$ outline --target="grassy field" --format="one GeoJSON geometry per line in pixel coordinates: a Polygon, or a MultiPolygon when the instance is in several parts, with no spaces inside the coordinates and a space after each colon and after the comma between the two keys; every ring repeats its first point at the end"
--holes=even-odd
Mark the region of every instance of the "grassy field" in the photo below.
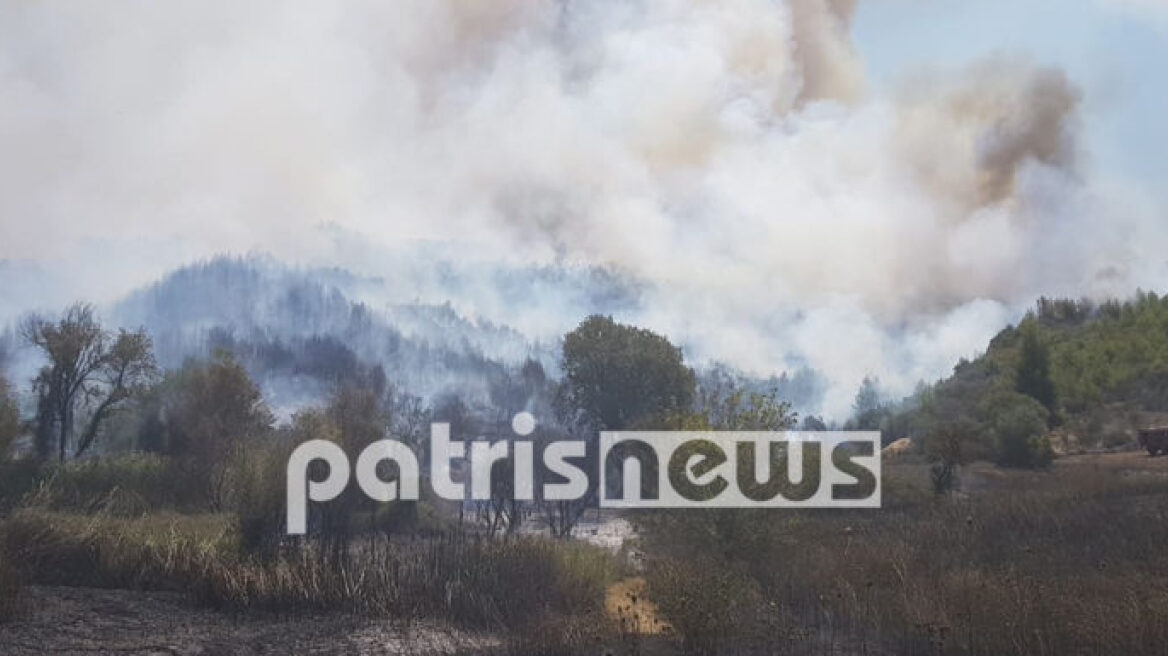
{"type": "Polygon", "coordinates": [[[70,507],[70,495],[41,487],[0,523],[0,618],[20,617],[16,601],[59,585],[135,591],[140,595],[180,593],[197,605],[266,626],[278,617],[382,619],[405,625],[433,623],[501,638],[489,649],[500,653],[729,654],[1160,654],[1168,636],[1168,459],[1131,452],[1063,457],[1047,472],[1004,470],[981,462],[962,470],[960,489],[947,497],[932,494],[927,464],[909,459],[890,460],[885,469],[885,508],[878,511],[694,511],[627,514],[642,529],[629,547],[644,554],[634,563],[582,542],[521,535],[502,539],[451,531],[437,536],[357,538],[343,563],[324,557],[310,544],[285,544],[274,554],[259,558],[242,547],[236,519],[230,514],[199,514],[160,509],[151,501],[70,507]],[[15,597],[17,580],[30,587],[15,597]]]}
{"type": "Polygon", "coordinates": [[[614,563],[606,553],[584,544],[558,542],[536,537],[503,540],[453,533],[439,538],[398,542],[372,541],[353,546],[353,556],[341,563],[322,557],[311,548],[290,550],[272,559],[253,559],[238,551],[231,518],[225,516],[160,514],[130,519],[101,514],[85,515],[38,509],[21,509],[4,523],[4,550],[32,583],[146,590],[186,590],[211,607],[237,612],[340,612],[406,619],[443,618],[461,625],[504,630],[526,629],[557,617],[602,611],[606,585],[614,579],[614,563]]]}
{"type": "Polygon", "coordinates": [[[327,617],[365,618],[403,625],[426,622],[448,627],[438,632],[477,631],[503,636],[498,648],[532,654],[601,642],[616,633],[616,622],[604,611],[608,586],[623,574],[611,552],[582,542],[555,540],[539,535],[511,536],[505,539],[453,529],[405,532],[393,537],[356,528],[341,555],[316,539],[278,540],[275,550],[252,550],[241,514],[194,512],[167,480],[169,464],[157,458],[128,456],[33,469],[7,498],[0,526],[0,620],[29,621],[36,608],[27,607],[21,600],[46,596],[44,585],[180,594],[198,606],[253,620],[269,617],[301,617],[316,623],[327,617]],[[16,596],[16,581],[39,589],[34,595],[16,596]]]}
{"type": "Polygon", "coordinates": [[[692,653],[864,653],[939,654],[1160,654],[1168,639],[1168,460],[1131,453],[1065,458],[1047,473],[1008,471],[978,464],[963,473],[964,490],[947,499],[930,495],[927,468],[921,464],[892,464],[886,468],[886,509],[875,512],[807,512],[775,514],[753,511],[646,516],[650,539],[649,593],[692,653]]]}

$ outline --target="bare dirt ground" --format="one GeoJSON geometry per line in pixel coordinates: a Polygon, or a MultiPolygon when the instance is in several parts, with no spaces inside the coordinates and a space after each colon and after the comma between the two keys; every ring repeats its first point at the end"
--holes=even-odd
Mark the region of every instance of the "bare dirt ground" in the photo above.
{"type": "Polygon", "coordinates": [[[162,656],[283,654],[426,655],[477,654],[498,644],[498,640],[486,635],[475,635],[434,624],[415,624],[411,626],[341,617],[275,617],[238,619],[194,606],[182,594],[82,588],[32,586],[22,591],[23,616],[8,624],[0,625],[0,654],[19,656],[46,654],[120,654],[162,656]]]}
{"type": "Polygon", "coordinates": [[[1055,461],[1055,467],[1066,468],[1096,468],[1102,470],[1120,471],[1126,474],[1143,474],[1168,476],[1168,456],[1150,457],[1146,451],[1133,449],[1108,453],[1082,454],[1070,455],[1061,457],[1055,461]]]}

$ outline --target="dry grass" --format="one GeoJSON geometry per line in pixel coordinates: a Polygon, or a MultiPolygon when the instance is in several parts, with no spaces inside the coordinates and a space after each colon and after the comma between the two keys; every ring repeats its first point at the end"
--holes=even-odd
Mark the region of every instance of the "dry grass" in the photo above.
{"type": "Polygon", "coordinates": [[[133,518],[120,518],[103,513],[84,515],[39,509],[19,509],[6,520],[3,527],[3,553],[17,565],[29,581],[43,584],[155,590],[186,590],[218,561],[225,561],[234,553],[233,522],[229,516],[160,514],[133,518]]]}
{"type": "Polygon", "coordinates": [[[606,597],[605,606],[610,617],[619,623],[621,632],[642,635],[658,635],[672,633],[672,628],[663,620],[656,604],[647,597],[646,590],[646,580],[642,577],[638,576],[621,580],[609,586],[606,597]]]}
{"type": "MultiPolygon", "coordinates": [[[[582,644],[594,644],[615,633],[616,622],[605,613],[606,587],[618,578],[617,561],[609,552],[590,545],[526,535],[501,539],[447,530],[405,532],[393,539],[369,529],[363,514],[347,520],[349,537],[340,548],[324,539],[289,539],[282,533],[283,491],[281,479],[267,470],[276,459],[252,453],[234,463],[235,482],[230,491],[233,513],[190,514],[201,506],[189,497],[172,461],[152,456],[131,455],[31,468],[20,484],[0,488],[10,514],[0,525],[0,606],[5,602],[3,565],[10,561],[28,583],[186,592],[205,605],[233,613],[334,613],[405,621],[431,620],[502,633],[510,638],[506,648],[520,653],[571,652],[582,644]]],[[[418,524],[438,526],[439,522],[418,520],[418,524]]]]}
{"type": "Polygon", "coordinates": [[[239,549],[232,518],[221,515],[154,515],[130,520],[99,513],[85,516],[37,509],[18,510],[5,522],[4,551],[37,583],[159,590],[189,590],[207,605],[231,611],[340,612],[409,619],[437,618],[468,626],[495,628],[535,627],[553,618],[583,615],[602,620],[606,585],[615,578],[614,562],[608,554],[591,546],[530,537],[503,540],[454,534],[434,539],[397,542],[378,540],[354,546],[352,556],[341,563],[319,557],[311,546],[283,550],[276,558],[263,560],[249,557],[239,549]]]}
{"type": "MultiPolygon", "coordinates": [[[[58,486],[43,507],[17,509],[3,524],[0,557],[0,616],[11,611],[13,569],[31,582],[189,592],[205,604],[236,613],[334,612],[402,620],[438,620],[502,633],[508,637],[505,654],[595,653],[601,644],[621,645],[614,653],[634,653],[675,641],[688,653],[1102,654],[1160,654],[1168,640],[1168,458],[1150,459],[1137,453],[1063,458],[1049,473],[1011,472],[980,464],[963,471],[963,488],[950,498],[931,495],[926,465],[905,460],[888,467],[883,511],[777,511],[659,512],[636,517],[647,527],[645,580],[625,579],[610,555],[589,545],[529,537],[498,539],[454,533],[412,540],[358,537],[341,562],[323,557],[313,543],[281,544],[263,559],[245,550],[236,516],[159,513],[128,517],[124,506],[52,510],[73,504],[58,486]]],[[[107,477],[87,471],[72,480],[102,481],[107,477]]]]}
{"type": "Polygon", "coordinates": [[[973,491],[955,498],[933,499],[916,487],[922,472],[909,466],[886,473],[896,496],[884,511],[776,513],[761,511],[647,516],[654,550],[664,556],[651,561],[648,590],[694,652],[727,653],[884,650],[900,654],[1160,654],[1168,639],[1168,520],[1168,472],[1145,460],[1117,461],[1063,461],[1050,474],[982,470],[968,482],[973,491]],[[764,613],[726,612],[724,604],[733,602],[735,591],[760,600],[751,607],[764,613]],[[756,636],[768,635],[763,649],[756,636]]]}

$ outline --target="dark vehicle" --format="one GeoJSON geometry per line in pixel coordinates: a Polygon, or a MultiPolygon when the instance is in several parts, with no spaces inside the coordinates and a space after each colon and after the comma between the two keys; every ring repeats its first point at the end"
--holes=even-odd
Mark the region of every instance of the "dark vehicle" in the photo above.
{"type": "Polygon", "coordinates": [[[1161,453],[1168,453],[1168,426],[1143,429],[1138,430],[1138,439],[1141,446],[1146,449],[1151,456],[1155,456],[1161,453]]]}

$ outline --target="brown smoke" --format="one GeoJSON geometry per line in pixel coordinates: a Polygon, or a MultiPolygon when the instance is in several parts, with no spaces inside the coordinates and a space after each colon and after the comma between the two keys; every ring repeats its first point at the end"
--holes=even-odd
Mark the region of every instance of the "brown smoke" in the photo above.
{"type": "MultiPolygon", "coordinates": [[[[507,262],[571,261],[620,267],[647,284],[644,314],[622,318],[665,331],[699,358],[720,358],[767,374],[799,362],[831,377],[830,408],[846,413],[859,380],[874,372],[897,393],[944,373],[1040,295],[1089,293],[1100,279],[1119,292],[1163,281],[1163,217],[1130,211],[1082,163],[1075,138],[1079,93],[1062,73],[1009,59],[922,76],[894,95],[866,91],[864,64],[850,38],[855,0],[397,0],[393,2],[135,3],[0,3],[0,150],[0,258],[56,259],[63,274],[110,295],[182,261],[221,251],[263,250],[289,260],[338,264],[394,274],[386,252],[428,241],[461,258],[475,252],[507,262]]],[[[510,324],[518,311],[478,289],[459,291],[463,307],[510,324]]],[[[544,339],[563,332],[580,314],[539,305],[527,310],[544,339]]]]}
{"type": "Polygon", "coordinates": [[[862,63],[851,43],[849,33],[852,17],[856,4],[855,0],[793,0],[790,4],[793,28],[793,51],[802,74],[802,85],[799,96],[800,103],[825,99],[853,103],[858,101],[863,94],[865,86],[862,63]]]}
{"type": "Polygon", "coordinates": [[[941,78],[933,74],[917,80],[902,97],[898,110],[898,125],[893,137],[918,181],[935,193],[941,202],[962,214],[1007,200],[1013,195],[1016,177],[1022,165],[1031,162],[1070,171],[1075,161],[1074,121],[1081,94],[1060,70],[1034,67],[1023,61],[995,60],[973,66],[961,75],[941,78]]]}

